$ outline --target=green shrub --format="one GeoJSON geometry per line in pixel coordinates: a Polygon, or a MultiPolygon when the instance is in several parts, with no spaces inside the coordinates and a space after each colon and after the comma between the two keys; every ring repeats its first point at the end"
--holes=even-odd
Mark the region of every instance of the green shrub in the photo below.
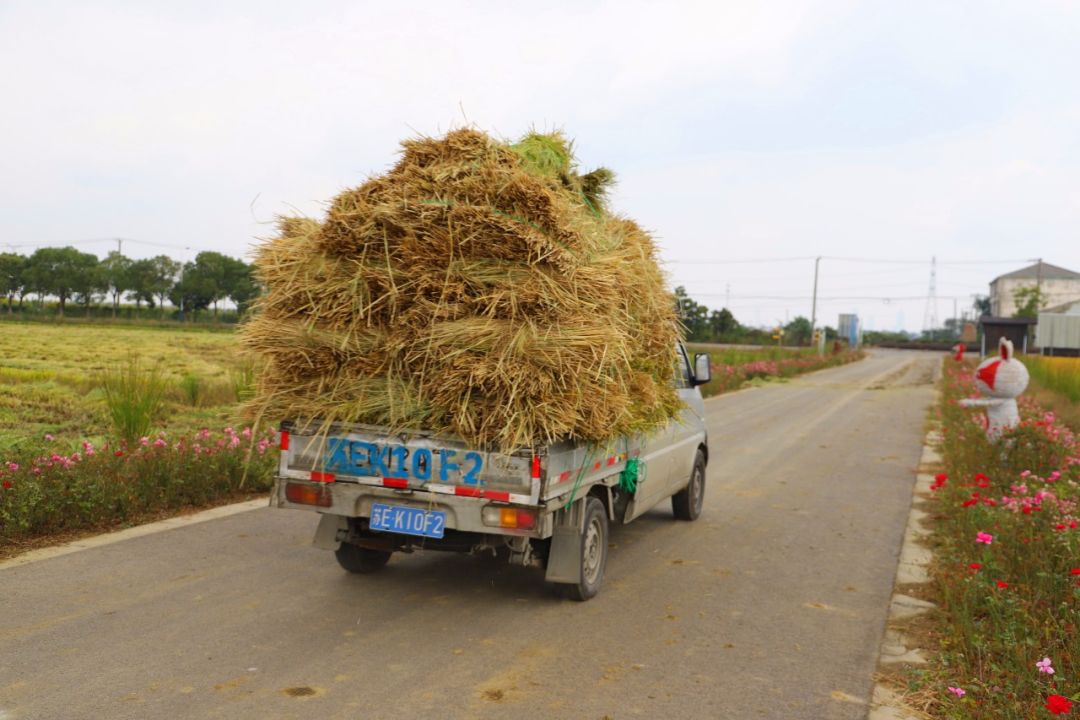
{"type": "Polygon", "coordinates": [[[160,412],[168,386],[158,365],[144,369],[136,357],[130,356],[126,362],[103,371],[99,378],[114,431],[130,445],[134,445],[139,439],[150,434],[155,420],[160,412]]]}
{"type": "Polygon", "coordinates": [[[179,385],[182,396],[187,404],[193,407],[199,406],[202,386],[202,381],[196,374],[186,374],[181,379],[179,385]]]}

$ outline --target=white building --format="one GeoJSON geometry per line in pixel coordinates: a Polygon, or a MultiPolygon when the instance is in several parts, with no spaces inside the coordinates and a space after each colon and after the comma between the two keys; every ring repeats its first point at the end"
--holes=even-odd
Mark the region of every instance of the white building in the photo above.
{"type": "Polygon", "coordinates": [[[1054,306],[1074,301],[1080,300],[1080,274],[1042,261],[1030,266],[995,278],[990,284],[991,315],[995,317],[1014,317],[1017,309],[1014,294],[1019,288],[1038,287],[1042,290],[1043,307],[1054,306]]]}
{"type": "Polygon", "coordinates": [[[1036,342],[1043,354],[1080,356],[1080,299],[1077,300],[1044,310],[1039,313],[1036,335],[1036,342]]]}

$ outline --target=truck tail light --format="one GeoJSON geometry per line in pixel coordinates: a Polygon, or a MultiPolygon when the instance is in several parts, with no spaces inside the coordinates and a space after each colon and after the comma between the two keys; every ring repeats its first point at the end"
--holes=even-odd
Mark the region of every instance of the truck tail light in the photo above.
{"type": "Polygon", "coordinates": [[[332,503],[332,494],[330,488],[323,484],[314,485],[310,483],[288,482],[285,489],[286,500],[292,503],[322,507],[330,507],[332,503]]]}
{"type": "Polygon", "coordinates": [[[517,508],[503,506],[489,505],[482,509],[482,519],[484,524],[489,526],[527,530],[534,528],[536,519],[534,511],[517,508]]]}
{"type": "Polygon", "coordinates": [[[279,443],[280,450],[285,451],[289,449],[289,430],[282,430],[278,433],[280,434],[279,443]]]}
{"type": "Polygon", "coordinates": [[[541,458],[537,455],[532,456],[531,471],[531,479],[539,479],[541,476],[541,458]]]}

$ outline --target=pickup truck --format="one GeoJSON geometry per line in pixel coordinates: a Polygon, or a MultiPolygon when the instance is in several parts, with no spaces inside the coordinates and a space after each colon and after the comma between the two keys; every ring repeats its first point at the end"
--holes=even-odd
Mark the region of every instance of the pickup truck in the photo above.
{"type": "Polygon", "coordinates": [[[616,437],[602,443],[565,441],[504,454],[470,446],[458,439],[421,432],[394,432],[376,426],[282,423],[280,427],[280,464],[271,501],[279,507],[315,511],[322,515],[313,540],[317,547],[333,550],[341,567],[352,573],[371,573],[383,567],[395,551],[440,550],[501,555],[512,562],[545,567],[545,579],[573,600],[588,600],[599,591],[607,561],[610,523],[627,523],[670,497],[675,518],[692,522],[701,512],[709,454],[703,398],[698,387],[710,379],[710,358],[701,352],[691,365],[684,345],[675,347],[676,387],[684,406],[677,417],[648,434],[616,437]]]}

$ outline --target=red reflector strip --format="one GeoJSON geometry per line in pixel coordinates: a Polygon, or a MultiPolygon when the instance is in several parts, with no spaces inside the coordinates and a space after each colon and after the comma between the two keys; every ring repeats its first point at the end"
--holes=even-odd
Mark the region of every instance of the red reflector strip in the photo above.
{"type": "Polygon", "coordinates": [[[531,476],[534,479],[538,479],[541,475],[541,462],[540,457],[535,455],[532,457],[531,476]]]}
{"type": "Polygon", "coordinates": [[[570,471],[565,471],[560,474],[559,478],[559,482],[564,482],[570,479],[571,475],[570,471]]]}
{"type": "Polygon", "coordinates": [[[408,487],[408,479],[392,478],[383,477],[382,480],[382,484],[387,487],[404,489],[408,487]]]}
{"type": "Polygon", "coordinates": [[[610,466],[614,465],[616,463],[617,459],[616,457],[609,457],[607,460],[607,465],[610,466]]]}
{"type": "Polygon", "coordinates": [[[594,464],[593,469],[596,470],[600,469],[601,465],[602,464],[598,461],[594,464]]]}
{"type": "Polygon", "coordinates": [[[335,482],[336,476],[332,473],[328,473],[312,471],[310,477],[311,481],[329,483],[335,482]]]}
{"type": "Polygon", "coordinates": [[[286,430],[282,430],[280,433],[280,450],[285,451],[289,450],[289,432],[286,430]]]}
{"type": "Polygon", "coordinates": [[[509,502],[510,498],[510,493],[501,491],[484,491],[483,496],[488,499],[505,502],[509,502]]]}
{"type": "Polygon", "coordinates": [[[454,488],[454,494],[459,496],[478,497],[482,497],[483,493],[479,488],[459,486],[454,488]]]}

